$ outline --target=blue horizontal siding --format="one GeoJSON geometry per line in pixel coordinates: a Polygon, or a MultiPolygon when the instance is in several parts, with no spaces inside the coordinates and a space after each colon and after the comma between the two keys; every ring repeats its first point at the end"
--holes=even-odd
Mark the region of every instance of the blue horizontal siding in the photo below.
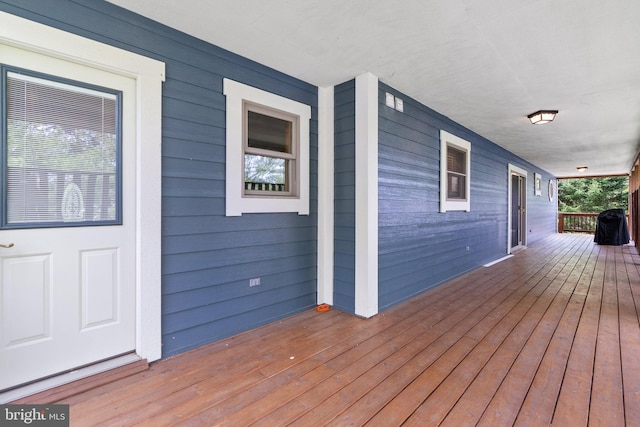
{"type": "Polygon", "coordinates": [[[334,307],[350,313],[355,313],[355,79],[334,87],[334,256],[334,307]]]}
{"type": "MultiPolygon", "coordinates": [[[[280,258],[260,263],[250,263],[243,266],[241,274],[239,274],[235,265],[220,267],[202,268],[202,269],[163,275],[163,287],[166,294],[163,300],[171,295],[176,295],[182,292],[200,288],[229,285],[237,288],[237,283],[247,283],[250,278],[275,275],[284,272],[309,268],[315,268],[315,262],[312,262],[306,253],[299,256],[292,256],[285,259],[280,258]],[[233,273],[237,278],[235,282],[229,281],[227,277],[233,273]]],[[[234,289],[239,295],[248,290],[252,292],[259,292],[262,287],[250,288],[245,286],[246,289],[234,289]]],[[[225,295],[221,295],[224,300],[229,300],[225,295]]]]}
{"type": "MultiPolygon", "coordinates": [[[[541,173],[547,181],[552,178],[549,174],[405,95],[380,82],[379,87],[379,176],[378,180],[379,214],[379,308],[383,310],[428,289],[505,255],[507,251],[508,163],[515,164],[528,170],[532,187],[534,172],[541,173]],[[471,142],[471,212],[439,212],[440,170],[440,130],[444,130],[471,142]],[[403,99],[405,112],[401,113],[384,105],[386,91],[403,99]]],[[[556,205],[541,197],[534,197],[532,188],[527,192],[529,230],[528,241],[532,242],[555,231],[556,205]]]]}
{"type": "Polygon", "coordinates": [[[313,307],[316,301],[317,167],[317,88],[306,83],[106,2],[95,0],[59,0],[52,2],[37,0],[0,0],[1,10],[165,62],[167,79],[163,85],[162,162],[162,298],[163,357],[169,356],[313,307]],[[225,98],[222,92],[222,78],[229,78],[311,106],[310,145],[310,215],[284,214],[252,214],[239,217],[225,217],[225,98]],[[261,277],[261,286],[249,288],[249,278],[261,277]]]}
{"type": "MultiPolygon", "coordinates": [[[[256,318],[263,319],[268,323],[297,313],[300,310],[291,310],[291,307],[308,306],[315,303],[315,297],[307,295],[269,305],[260,304],[260,301],[255,301],[256,308],[236,314],[208,323],[201,323],[196,326],[185,329],[179,333],[163,335],[163,347],[188,348],[197,347],[244,331],[253,326],[256,318]]],[[[210,312],[216,311],[214,306],[209,312],[201,313],[205,318],[210,317],[210,312]]],[[[232,303],[224,303],[227,305],[232,303]]]]}

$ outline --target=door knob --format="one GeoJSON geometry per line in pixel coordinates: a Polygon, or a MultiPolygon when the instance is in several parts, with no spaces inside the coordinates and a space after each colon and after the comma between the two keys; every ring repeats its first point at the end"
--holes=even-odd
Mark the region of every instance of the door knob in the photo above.
{"type": "Polygon", "coordinates": [[[0,244],[0,247],[3,248],[10,248],[14,246],[14,243],[10,243],[8,244],[0,244]]]}

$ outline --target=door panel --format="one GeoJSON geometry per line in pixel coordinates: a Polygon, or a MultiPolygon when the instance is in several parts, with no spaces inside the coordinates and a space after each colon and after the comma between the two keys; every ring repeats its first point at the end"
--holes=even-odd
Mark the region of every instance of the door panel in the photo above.
{"type": "Polygon", "coordinates": [[[520,232],[519,234],[519,206],[520,194],[519,196],[520,188],[520,177],[517,175],[512,175],[511,180],[512,191],[511,210],[511,247],[516,247],[519,243],[520,232]]]}
{"type": "Polygon", "coordinates": [[[118,321],[119,282],[118,277],[119,264],[118,249],[110,249],[81,251],[82,275],[81,279],[82,307],[82,330],[110,324],[118,321]]]}
{"type": "Polygon", "coordinates": [[[525,245],[526,215],[526,178],[517,174],[512,174],[511,179],[511,199],[510,203],[511,219],[511,247],[513,248],[518,246],[525,245]]]}
{"type": "Polygon", "coordinates": [[[60,228],[33,230],[0,230],[0,236],[15,243],[14,247],[0,251],[2,262],[1,305],[3,309],[0,356],[0,390],[135,350],[135,277],[133,245],[127,243],[127,228],[120,226],[108,227],[77,227],[69,229],[60,228]]]}
{"type": "MultiPolygon", "coordinates": [[[[80,199],[74,186],[94,180],[90,177],[82,181],[73,176],[62,181],[53,182],[50,177],[44,180],[60,195],[59,187],[65,184],[71,197],[64,197],[51,203],[63,212],[60,227],[50,223],[42,228],[14,229],[12,224],[0,230],[0,244],[15,243],[12,248],[0,248],[0,320],[0,390],[66,371],[135,350],[136,340],[135,235],[136,201],[135,188],[136,161],[135,142],[136,134],[135,123],[136,87],[133,79],[10,47],[0,44],[0,56],[4,64],[31,70],[74,81],[122,91],[121,220],[119,224],[78,224],[79,219],[95,218],[107,208],[99,203],[80,199]],[[70,226],[64,221],[77,222],[70,226]]],[[[49,201],[34,203],[41,208],[49,201]]]]}
{"type": "Polygon", "coordinates": [[[50,255],[4,257],[2,261],[2,287],[1,291],[2,305],[2,347],[9,348],[50,338],[50,326],[51,300],[50,255]]]}

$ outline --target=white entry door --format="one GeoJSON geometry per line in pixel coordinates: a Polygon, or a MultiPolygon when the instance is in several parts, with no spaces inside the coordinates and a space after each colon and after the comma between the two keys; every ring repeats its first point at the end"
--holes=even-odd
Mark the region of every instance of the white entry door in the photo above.
{"type": "Polygon", "coordinates": [[[3,118],[0,234],[0,255],[0,390],[9,388],[136,350],[136,264],[135,125],[136,87],[133,79],[43,55],[0,44],[0,64],[3,82],[0,94],[4,103],[3,118]]]}

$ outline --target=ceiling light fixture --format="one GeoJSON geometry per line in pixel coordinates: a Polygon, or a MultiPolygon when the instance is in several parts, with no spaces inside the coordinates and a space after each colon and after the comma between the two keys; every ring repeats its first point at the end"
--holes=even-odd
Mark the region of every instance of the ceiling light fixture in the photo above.
{"type": "Polygon", "coordinates": [[[580,172],[586,172],[588,168],[587,166],[579,166],[581,167],[577,167],[577,171],[580,172]]]}
{"type": "Polygon", "coordinates": [[[553,121],[555,117],[558,112],[557,110],[541,110],[527,116],[532,124],[545,124],[553,121]]]}

